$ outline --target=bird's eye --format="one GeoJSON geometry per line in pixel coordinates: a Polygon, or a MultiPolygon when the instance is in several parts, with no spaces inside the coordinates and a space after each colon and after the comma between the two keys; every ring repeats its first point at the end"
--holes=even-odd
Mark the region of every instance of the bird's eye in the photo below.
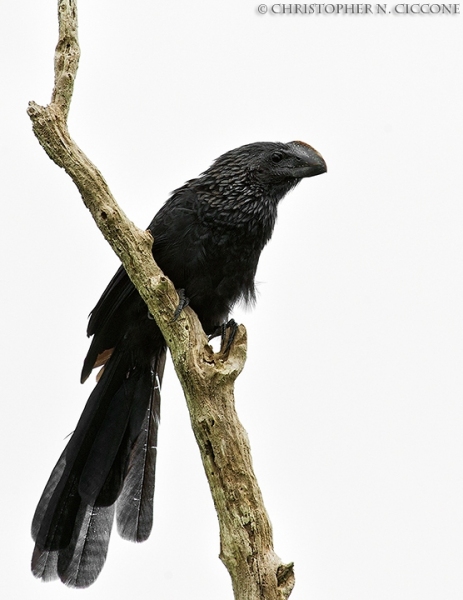
{"type": "Polygon", "coordinates": [[[274,154],[273,152],[271,159],[273,163],[279,163],[283,158],[283,154],[280,152],[275,152],[274,154]]]}

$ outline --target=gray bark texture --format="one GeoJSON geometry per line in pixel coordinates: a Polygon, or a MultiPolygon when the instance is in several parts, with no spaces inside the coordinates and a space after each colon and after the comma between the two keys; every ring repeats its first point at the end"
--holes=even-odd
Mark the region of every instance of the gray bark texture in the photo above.
{"type": "Polygon", "coordinates": [[[287,600],[294,585],[293,564],[283,564],[273,550],[272,528],[263,504],[262,496],[253,470],[248,438],[236,414],[234,402],[234,381],[243,368],[246,357],[246,332],[244,326],[239,327],[235,340],[227,354],[214,353],[195,314],[187,307],[176,322],[172,317],[179,300],[174,287],[155,264],[151,253],[152,239],[149,232],[138,229],[124,214],[115,201],[103,176],[71,138],[66,125],[80,53],[77,35],[77,9],[75,0],[58,0],[59,38],[55,54],[55,80],[51,103],[44,108],[31,101],[28,110],[35,135],[51,159],[72,178],[100,230],[120,259],[161,330],[169,347],[177,374],[184,390],[192,425],[212,494],[220,525],[220,557],[230,574],[236,600],[287,600]]]}

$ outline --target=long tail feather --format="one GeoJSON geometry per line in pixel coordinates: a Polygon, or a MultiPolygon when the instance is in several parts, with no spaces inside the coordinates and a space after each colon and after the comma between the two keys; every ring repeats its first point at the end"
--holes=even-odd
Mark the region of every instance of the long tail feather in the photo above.
{"type": "Polygon", "coordinates": [[[45,581],[51,581],[58,578],[57,566],[58,560],[58,551],[51,551],[40,549],[36,544],[33,554],[31,564],[31,569],[34,576],[45,581]]]}
{"type": "Polygon", "coordinates": [[[57,571],[62,582],[69,586],[83,588],[87,587],[95,581],[102,569],[106,559],[108,547],[114,517],[115,505],[107,507],[93,507],[82,504],[79,511],[78,520],[80,527],[76,527],[70,545],[58,554],[57,571]]]}
{"type": "Polygon", "coordinates": [[[125,539],[137,542],[145,541],[149,536],[152,527],[153,517],[153,502],[155,479],[155,468],[157,452],[157,441],[160,416],[160,390],[166,357],[165,350],[155,362],[153,373],[155,381],[149,404],[141,430],[131,451],[127,473],[123,489],[117,503],[117,525],[119,534],[125,539]]]}
{"type": "MultiPolygon", "coordinates": [[[[85,465],[95,437],[107,414],[107,408],[120,385],[121,373],[117,378],[120,359],[120,355],[114,354],[106,372],[106,376],[102,378],[91,394],[75,430],[53,472],[45,489],[38,507],[43,513],[36,513],[34,528],[36,532],[34,538],[38,547],[42,550],[58,550],[64,548],[70,543],[81,500],[78,494],[79,480],[85,465]]],[[[123,433],[127,424],[121,423],[123,433]]],[[[93,501],[86,504],[93,505],[93,501]]]]}
{"type": "Polygon", "coordinates": [[[43,492],[37,507],[33,518],[31,531],[33,540],[36,541],[40,529],[50,501],[63,474],[66,464],[65,450],[64,450],[52,472],[43,492]]]}
{"type": "Polygon", "coordinates": [[[160,387],[165,361],[165,350],[161,350],[150,368],[137,370],[128,368],[127,358],[117,351],[112,354],[101,378],[90,397],[74,433],[51,474],[36,510],[32,525],[32,535],[36,543],[32,560],[32,571],[35,576],[44,580],[59,578],[68,585],[74,587],[87,587],[98,577],[106,558],[117,500],[118,526],[122,536],[133,541],[144,541],[151,531],[155,472],[156,451],[160,409],[160,387]]]}

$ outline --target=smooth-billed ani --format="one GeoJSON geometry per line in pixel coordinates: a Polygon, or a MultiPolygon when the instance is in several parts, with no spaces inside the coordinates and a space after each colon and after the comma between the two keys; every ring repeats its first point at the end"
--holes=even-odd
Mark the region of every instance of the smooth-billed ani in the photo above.
{"type": "MultiPolygon", "coordinates": [[[[87,334],[93,337],[82,371],[83,382],[94,367],[104,366],[104,370],[88,400],[77,426],[52,473],[37,507],[31,528],[35,544],[32,565],[34,575],[47,581],[57,577],[70,586],[86,587],[96,579],[105,561],[114,514],[121,537],[141,542],[149,537],[152,521],[157,436],[160,414],[160,388],[165,361],[166,344],[156,324],[122,266],[110,282],[91,314],[87,334]]],[[[254,280],[260,254],[273,233],[279,201],[304,178],[324,173],[327,167],[320,154],[303,142],[296,141],[284,144],[264,142],[249,144],[230,151],[219,157],[207,171],[175,191],[148,225],[154,240],[153,255],[162,270],[184,294],[199,318],[206,333],[212,335],[226,322],[232,306],[239,300],[249,301],[255,298],[254,280]]]]}

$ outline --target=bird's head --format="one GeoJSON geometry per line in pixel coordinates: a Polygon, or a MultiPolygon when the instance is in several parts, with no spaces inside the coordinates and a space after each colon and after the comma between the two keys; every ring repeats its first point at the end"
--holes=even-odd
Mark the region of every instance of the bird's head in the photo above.
{"type": "Polygon", "coordinates": [[[273,203],[277,203],[293,188],[304,178],[312,177],[327,172],[327,166],[322,156],[312,146],[300,141],[293,141],[288,143],[272,142],[258,142],[245,145],[227,152],[215,160],[211,167],[199,178],[188,183],[209,193],[215,191],[219,192],[222,198],[231,200],[248,198],[257,200],[264,197],[273,203]]]}
{"type": "Polygon", "coordinates": [[[326,172],[327,168],[326,164],[322,156],[312,146],[300,141],[294,141],[287,143],[272,143],[262,144],[262,151],[257,154],[254,160],[251,159],[249,167],[255,178],[265,183],[276,184],[287,182],[292,187],[303,178],[315,176],[326,172]]]}
{"type": "Polygon", "coordinates": [[[258,142],[245,145],[230,151],[219,157],[204,175],[211,175],[214,179],[236,183],[250,180],[263,188],[276,187],[282,187],[288,190],[295,186],[302,178],[312,177],[327,172],[327,166],[322,156],[312,146],[300,141],[293,141],[288,143],[272,142],[258,142]]]}

